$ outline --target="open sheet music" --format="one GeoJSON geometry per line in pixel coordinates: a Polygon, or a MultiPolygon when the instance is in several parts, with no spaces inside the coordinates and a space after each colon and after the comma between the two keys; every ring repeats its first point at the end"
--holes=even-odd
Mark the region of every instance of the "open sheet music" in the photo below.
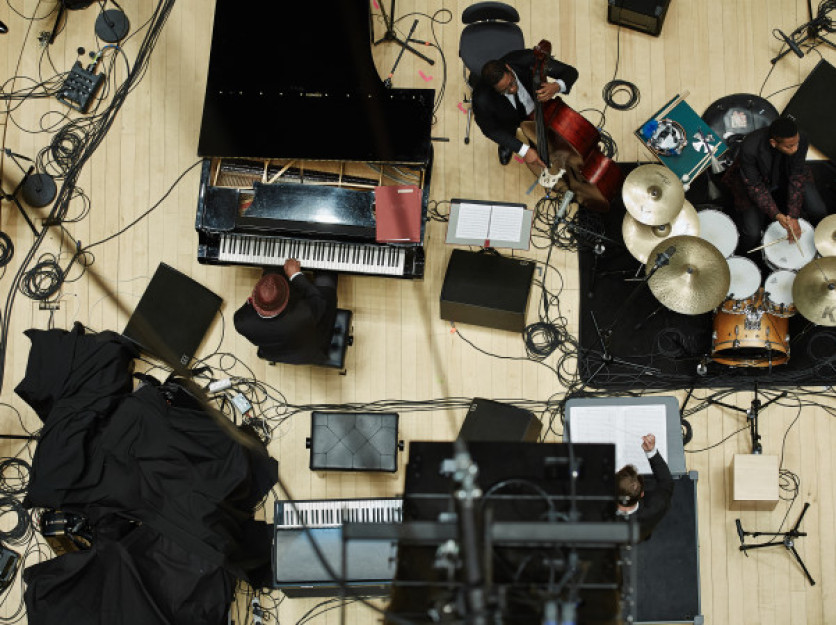
{"type": "Polygon", "coordinates": [[[656,438],[656,447],[664,459],[668,462],[666,408],[664,404],[650,404],[646,405],[630,405],[574,406],[569,415],[569,427],[572,443],[614,443],[616,447],[616,470],[628,464],[635,465],[640,473],[647,474],[652,473],[649,462],[642,447],[642,436],[652,433],[656,438]]]}
{"type": "Polygon", "coordinates": [[[446,242],[451,244],[472,245],[527,250],[529,246],[532,212],[523,204],[516,204],[485,202],[474,200],[461,200],[455,199],[451,201],[450,221],[448,227],[446,242]]]}

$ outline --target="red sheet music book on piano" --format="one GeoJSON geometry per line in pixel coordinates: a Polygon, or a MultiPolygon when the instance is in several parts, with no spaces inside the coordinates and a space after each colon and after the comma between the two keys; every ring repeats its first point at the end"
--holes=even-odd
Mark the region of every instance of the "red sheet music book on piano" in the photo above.
{"type": "Polygon", "coordinates": [[[398,186],[391,185],[375,187],[376,235],[377,242],[420,242],[421,216],[421,201],[422,191],[417,186],[411,185],[398,186]]]}

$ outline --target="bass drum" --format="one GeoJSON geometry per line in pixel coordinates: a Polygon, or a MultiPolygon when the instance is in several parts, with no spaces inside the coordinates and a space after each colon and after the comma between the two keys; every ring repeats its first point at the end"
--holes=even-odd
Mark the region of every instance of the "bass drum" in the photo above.
{"type": "Polygon", "coordinates": [[[789,361],[790,349],[788,326],[790,320],[786,317],[777,317],[765,312],[761,305],[761,292],[747,302],[745,314],[735,314],[719,309],[714,318],[711,358],[714,362],[733,367],[770,367],[785,364],[789,361]]]}

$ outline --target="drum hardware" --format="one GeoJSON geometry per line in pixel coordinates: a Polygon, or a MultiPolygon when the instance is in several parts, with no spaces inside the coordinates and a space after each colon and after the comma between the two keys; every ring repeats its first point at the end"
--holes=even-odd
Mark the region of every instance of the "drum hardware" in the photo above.
{"type": "Polygon", "coordinates": [[[624,182],[622,189],[622,198],[627,211],[640,223],[651,226],[661,225],[670,223],[682,209],[685,198],[683,185],[677,176],[664,165],[648,164],[639,166],[629,173],[624,182]]]}
{"type": "Polygon", "coordinates": [[[656,298],[663,306],[678,313],[693,315],[705,313],[717,307],[725,299],[730,283],[730,270],[726,260],[713,244],[700,238],[692,236],[677,236],[663,241],[656,247],[651,255],[657,257],[657,263],[652,267],[648,264],[646,268],[648,285],[656,298]],[[662,271],[658,259],[665,246],[670,253],[662,271]]]}
{"type": "Polygon", "coordinates": [[[743,530],[740,519],[736,519],[737,532],[741,543],[740,550],[745,552],[749,550],[774,546],[783,545],[794,557],[802,569],[807,579],[811,586],[815,585],[815,582],[794,546],[794,539],[804,536],[808,536],[806,532],[800,532],[799,527],[806,512],[810,505],[806,502],[794,526],[789,531],[783,532],[750,532],[743,530]],[[765,542],[745,545],[745,536],[760,537],[758,536],[783,537],[780,541],[772,539],[765,542]]]}
{"type": "Polygon", "coordinates": [[[770,399],[765,403],[761,402],[758,396],[758,385],[755,381],[754,388],[754,397],[748,410],[716,400],[710,397],[705,400],[709,403],[746,414],[749,426],[752,450],[751,454],[762,454],[761,437],[758,430],[758,421],[760,412],[775,402],[787,395],[788,391],[783,391],[776,396],[770,399]]]}

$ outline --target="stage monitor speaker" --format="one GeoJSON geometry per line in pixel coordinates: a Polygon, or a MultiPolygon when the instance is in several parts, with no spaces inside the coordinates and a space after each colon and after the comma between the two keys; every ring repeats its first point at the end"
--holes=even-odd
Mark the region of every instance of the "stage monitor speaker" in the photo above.
{"type": "Polygon", "coordinates": [[[608,22],[656,36],[660,34],[671,0],[608,0],[608,22]]]}
{"type": "Polygon", "coordinates": [[[504,257],[493,254],[472,252],[456,249],[451,254],[440,297],[440,314],[442,319],[521,333],[525,326],[525,318],[534,265],[531,261],[504,257]]]}
{"type": "Polygon", "coordinates": [[[222,302],[220,297],[188,276],[161,262],[123,331],[124,336],[138,345],[141,350],[164,360],[175,359],[183,366],[188,366],[205,335],[222,302]]]}
{"type": "Polygon", "coordinates": [[[313,411],[311,417],[311,435],[305,443],[310,450],[310,470],[325,470],[348,471],[372,471],[393,472],[397,471],[397,452],[404,447],[398,440],[398,413],[367,413],[327,412],[313,411]]]}
{"type": "Polygon", "coordinates": [[[524,442],[537,442],[542,426],[540,421],[532,412],[510,405],[482,398],[474,398],[469,408],[467,415],[457,438],[467,441],[501,441],[524,442]]]}
{"type": "Polygon", "coordinates": [[[800,128],[808,137],[812,145],[822,152],[831,161],[836,160],[836,127],[833,123],[833,113],[836,109],[836,67],[822,59],[810,73],[793,96],[783,112],[784,116],[794,119],[800,128]]]}

